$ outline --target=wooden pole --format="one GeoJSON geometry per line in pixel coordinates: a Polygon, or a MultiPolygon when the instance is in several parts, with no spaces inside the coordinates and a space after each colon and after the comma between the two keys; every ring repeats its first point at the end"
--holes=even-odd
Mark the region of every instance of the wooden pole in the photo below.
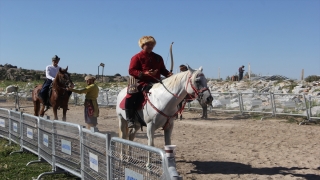
{"type": "Polygon", "coordinates": [[[249,82],[251,79],[251,71],[250,62],[248,65],[248,70],[249,82]]]}
{"type": "Polygon", "coordinates": [[[103,78],[104,66],[102,66],[102,81],[103,83],[103,78]]]}
{"type": "Polygon", "coordinates": [[[99,79],[99,67],[101,66],[98,66],[98,75],[97,79],[99,79]]]}

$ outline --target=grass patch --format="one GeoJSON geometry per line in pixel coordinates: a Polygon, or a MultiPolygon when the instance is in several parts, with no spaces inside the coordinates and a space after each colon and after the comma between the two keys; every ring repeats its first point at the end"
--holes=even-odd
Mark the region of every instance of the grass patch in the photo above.
{"type": "MultiPolygon", "coordinates": [[[[16,151],[21,148],[17,145],[12,145],[6,146],[8,143],[8,141],[0,137],[0,180],[19,179],[28,179],[37,178],[41,173],[46,172],[51,172],[51,166],[47,163],[39,163],[26,166],[27,163],[34,160],[36,160],[39,158],[37,156],[31,153],[27,152],[20,153],[16,153],[9,155],[12,151],[16,151]]],[[[61,174],[59,175],[51,175],[45,176],[41,179],[47,179],[51,180],[56,179],[62,180],[77,179],[79,178],[66,174],[61,174]]]]}
{"type": "Polygon", "coordinates": [[[263,114],[255,113],[250,113],[250,118],[251,118],[255,120],[261,120],[262,116],[263,117],[265,116],[263,114]]]}

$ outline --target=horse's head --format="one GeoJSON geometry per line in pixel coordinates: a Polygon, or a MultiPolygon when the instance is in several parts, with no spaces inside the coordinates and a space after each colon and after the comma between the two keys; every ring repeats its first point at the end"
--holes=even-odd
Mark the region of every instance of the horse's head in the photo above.
{"type": "Polygon", "coordinates": [[[71,81],[70,74],[66,71],[68,70],[68,66],[67,65],[66,69],[64,69],[60,68],[58,73],[57,74],[56,79],[57,79],[59,84],[64,87],[67,88],[67,87],[71,87],[73,84],[72,79],[71,81]]]}
{"type": "Polygon", "coordinates": [[[188,94],[194,94],[199,101],[204,104],[211,104],[213,100],[213,96],[212,98],[209,88],[207,86],[207,80],[205,76],[202,71],[203,71],[203,68],[201,67],[197,70],[192,69],[188,64],[188,69],[190,76],[188,84],[191,84],[187,86],[187,90],[188,94]]]}

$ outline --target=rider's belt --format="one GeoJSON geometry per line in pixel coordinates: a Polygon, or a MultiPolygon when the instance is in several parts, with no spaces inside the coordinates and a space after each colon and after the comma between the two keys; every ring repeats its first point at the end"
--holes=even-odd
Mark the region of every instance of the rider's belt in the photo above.
{"type": "Polygon", "coordinates": [[[137,78],[136,80],[133,76],[129,76],[128,85],[127,93],[130,94],[138,93],[139,92],[138,87],[139,84],[137,82],[137,78]]]}

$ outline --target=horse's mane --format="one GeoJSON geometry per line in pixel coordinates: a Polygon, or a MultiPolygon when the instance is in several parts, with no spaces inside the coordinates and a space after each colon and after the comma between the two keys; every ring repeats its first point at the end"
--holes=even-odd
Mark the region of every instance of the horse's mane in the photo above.
{"type": "MultiPolygon", "coordinates": [[[[172,89],[178,85],[179,85],[180,82],[185,79],[188,78],[189,71],[184,71],[186,72],[181,72],[173,75],[170,77],[163,80],[163,83],[167,88],[172,89]]],[[[191,81],[194,82],[198,74],[202,73],[202,71],[197,70],[192,73],[191,81]]],[[[157,83],[153,85],[153,88],[157,88],[163,85],[159,84],[161,83],[157,83]]]]}

